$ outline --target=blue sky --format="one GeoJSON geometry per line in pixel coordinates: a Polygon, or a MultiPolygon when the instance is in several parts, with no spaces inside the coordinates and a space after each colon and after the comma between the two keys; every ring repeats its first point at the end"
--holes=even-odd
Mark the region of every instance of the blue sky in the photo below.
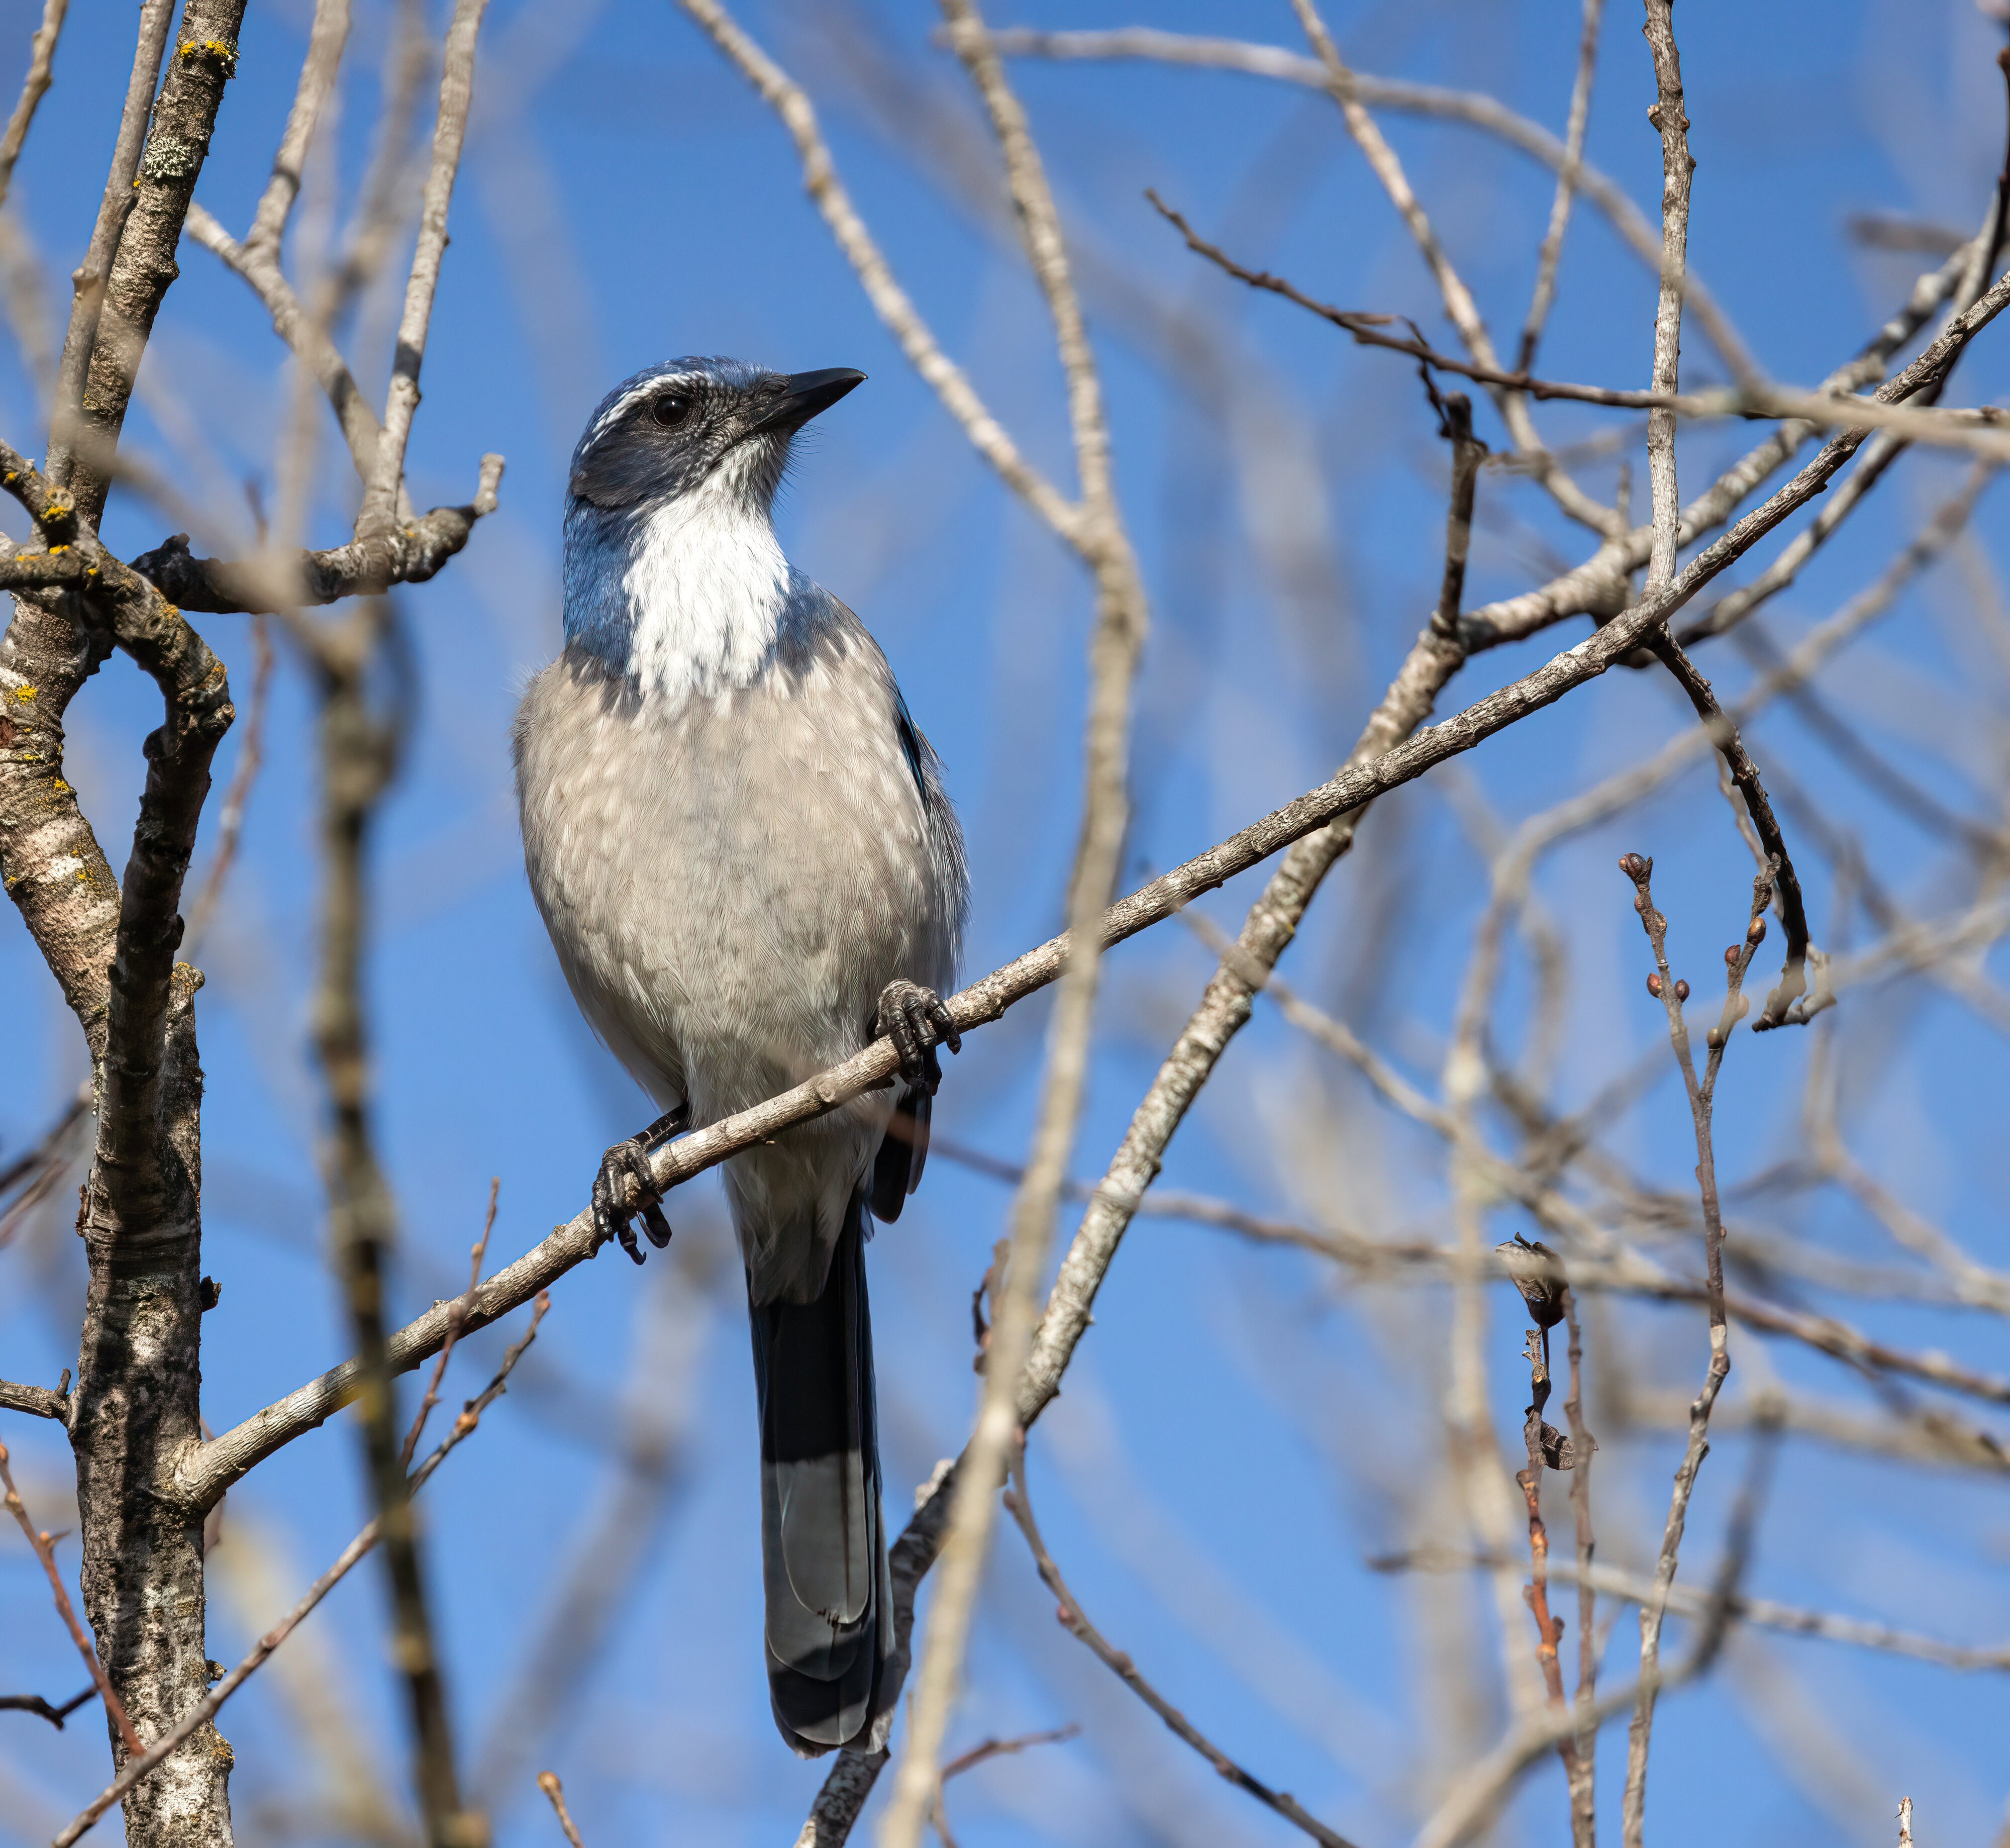
{"type": "MultiPolygon", "coordinates": [[[[435,582],[400,599],[421,700],[374,852],[380,1138],[399,1194],[403,1311],[456,1288],[491,1179],[506,1259],[584,1204],[598,1152],[651,1113],[574,1013],[520,869],[509,779],[509,716],[524,677],[556,652],[564,459],[586,412],[641,366],[685,351],[871,376],[804,444],[779,523],[791,557],[865,617],[944,761],[970,837],[975,899],[966,972],[981,975],[1057,926],[1078,783],[1088,593],[1078,570],[968,448],[872,315],[772,118],[679,12],[645,0],[495,2],[410,453],[421,504],[465,499],[485,451],[505,454],[502,508],[435,582]]],[[[1142,198],[1145,186],[1240,254],[1346,306],[1451,329],[1398,219],[1323,99],[1238,75],[1135,66],[1015,66],[1082,269],[1110,401],[1120,489],[1153,600],[1135,745],[1127,884],[1321,781],[1346,750],[1435,594],[1443,534],[1443,450],[1408,362],[1355,349],[1330,327],[1208,272],[1142,198]]],[[[1050,1543],[1106,1633],[1232,1752],[1365,1845],[1405,1841],[1420,1818],[1416,1786],[1497,1724],[1497,1651],[1474,1588],[1364,1563],[1438,1525],[1445,1302],[1433,1288],[1361,1292],[1303,1257],[1141,1220],[1113,1269],[1067,1390],[1032,1447],[1050,1543]]],[[[639,1274],[616,1253],[567,1277],[518,1385],[427,1493],[434,1579],[464,1757],[502,1768],[500,1840],[550,1839],[529,1774],[560,1771],[590,1844],[791,1839],[817,1781],[775,1738],[758,1643],[755,1432],[738,1281],[715,1188],[673,1200],[673,1249],[639,1274]],[[535,1655],[554,1586],[605,1638],[584,1667],[535,1655]],[[518,1762],[492,1740],[527,1685],[552,1709],[518,1762]]],[[[2003,144],[1998,40],[1966,0],[1678,9],[1697,179],[1690,254],[1763,363],[1811,384],[1862,343],[1923,260],[1855,247],[1848,215],[1979,221],[2003,144]]],[[[204,1403],[226,1426],[341,1356],[336,1303],[322,1263],[306,997],[314,948],[313,710],[300,664],[283,650],[241,858],[203,962],[208,1267],[224,1284],[205,1324],[204,1403]]],[[[1671,1697],[1658,1726],[1653,1825],[1669,1837],[1886,1839],[1902,1792],[1924,1835],[1980,1840],[2002,1814],[2001,1683],[1816,1642],[1739,1640],[1708,1688],[1671,1697]]],[[[744,18],[807,85],[844,175],[921,311],[1024,447],[1070,478],[1060,376],[1038,297],[998,210],[982,116],[919,6],[749,6],[744,18]]],[[[1385,805],[1321,897],[1287,972],[1432,1089],[1486,879],[1476,808],[1512,823],[1633,761],[1685,723],[1671,688],[1618,673],[1385,805]]],[[[1081,1740],[976,1772],[950,1788],[964,1843],[1282,1842],[1290,1831],[1220,1785],[1053,1623],[1016,1537],[1003,1537],[979,1617],[954,1747],[1079,1719],[1081,1740]]],[[[1783,1448],[1752,1588],[1937,1633],[1994,1641],[2010,1629],[1998,1484],[1796,1441],[1783,1448]]],[[[1173,1148],[1165,1184],[1371,1231],[1448,1237],[1442,1150],[1267,1011],[1255,1018],[1173,1148]]],[[[1706,775],[1546,863],[1539,890],[1564,924],[1573,983],[1554,1096],[1564,1108],[1652,1046],[1660,1017],[1614,855],[1650,851],[1686,967],[1713,969],[1748,889],[1749,861],[1706,775]]],[[[1993,1165],[2001,1034],[1922,983],[1853,994],[1833,1028],[1852,1151],[1919,1208],[1999,1263],[2006,1243],[1993,1165]]],[[[1820,682],[1836,706],[1944,803],[1999,826],[2007,665],[1985,585],[2005,561],[1988,499],[1976,549],[1925,577],[1820,682]]],[[[1002,1231],[1007,1194],[939,1158],[872,1249],[889,1502],[897,1519],[973,1404],[968,1292],[1002,1231]]],[[[250,292],[193,244],[157,330],[132,440],[243,527],[242,479],[268,486],[289,387],[250,292]]],[[[298,1715],[318,1692],[399,1792],[395,1691],[374,1574],[360,1572],[226,1716],[244,1840],[278,1839],[289,1807],[345,1779],[298,1715]]],[[[360,1524],[357,1452],[343,1420],[302,1439],[232,1494],[212,1594],[213,1653],[232,1660],[360,1524]]],[[[1363,71],[1483,89],[1561,128],[1578,16],[1557,0],[1333,5],[1342,46],[1363,71]]],[[[1550,195],[1534,163],[1468,128],[1383,122],[1503,346],[1520,324],[1550,195]]],[[[103,182],[130,10],[77,0],[15,197],[51,274],[74,263],[103,182]]],[[[1167,926],[1112,958],[1077,1172],[1098,1171],[1211,965],[1191,934],[1167,926]]],[[[1939,917],[1976,895],[1973,863],[1915,826],[1781,712],[1754,730],[1908,909],[1939,917]]],[[[1654,279],[1581,207],[1543,363],[1586,380],[1644,382],[1654,279]]],[[[256,0],[199,197],[241,230],[270,161],[308,9],[256,0]]],[[[82,1269],[58,1210],[0,1253],[0,1374],[51,1381],[73,1363],[82,1269]]],[[[938,1107],[937,1133],[994,1156],[1025,1153],[1046,1015],[1041,1000],[971,1038],[938,1107]]],[[[76,1033],[10,911],[0,966],[14,1001],[0,1157],[20,1148],[82,1074],[76,1033]]],[[[1882,568],[1963,466],[1910,457],[1786,597],[1767,632],[1794,639],[1882,568]]],[[[1750,1177],[1792,1153],[1810,1035],[1740,1038],[1719,1106],[1727,1174],[1750,1177]]],[[[120,662],[73,708],[71,778],[122,861],[151,691],[120,662]]],[[[35,1840],[103,1780],[95,1725],[0,1729],[0,1833],[35,1840]]],[[[1589,155],[1651,212],[1660,154],[1638,12],[1608,20],[1589,155]]],[[[1468,602],[1525,588],[1590,549],[1532,488],[1490,471],[1468,602]]],[[[1593,1334],[1593,1405],[1610,1363],[1685,1394],[1701,1377],[1701,1320],[1689,1310],[1618,1307],[1593,1334]]],[[[1602,1558],[1636,1565],[1658,1530],[1675,1440],[1615,1441],[1601,1459],[1602,1558]]],[[[20,1548],[0,1553],[0,1679],[56,1694],[76,1679],[20,1548]]],[[[996,23],[1147,23],[1298,47],[1289,6],[1034,5],[996,23]]],[[[1685,1189],[1694,1150],[1671,1076],[1614,1130],[1609,1146],[1657,1185],[1685,1189]]],[[[1843,1257],[1887,1258],[1866,1217],[1831,1189],[1742,1209],[1843,1257]]],[[[1898,1344],[2000,1366],[1993,1326],[1902,1302],[1852,1306],[1898,1344]]],[[[1805,1351],[1735,1338],[1733,1396],[1772,1378],[1871,1412],[1861,1381],[1805,1351]]],[[[362,5],[339,178],[353,186],[367,152],[384,9],[362,5]]],[[[1706,1465],[1685,1576],[1702,1580],[1749,1447],[1728,1434],[1706,1465]]],[[[1518,1305],[1490,1298],[1490,1393],[1504,1442],[1518,1441],[1518,1305]]],[[[1474,661],[1447,695],[1462,704],[1568,645],[1582,624],[1474,661]]],[[[1818,854],[1805,855],[1818,941],[1862,943],[1867,928],[1818,854]]],[[[54,1510],[66,1466],[55,1433],[10,1421],[25,1487],[54,1510]]],[[[1561,1779],[1532,1777],[1507,1828],[1561,1839],[1561,1779]]],[[[1746,429],[1686,430],[1692,489],[1753,439],[1746,429]]],[[[128,556],[158,542],[162,516],[122,496],[107,536],[128,556]]],[[[10,441],[40,442],[28,377],[0,364],[10,441]]],[[[1554,448],[1614,427],[1612,414],[1550,407],[1538,420],[1554,448]]],[[[251,652],[243,619],[208,618],[244,709],[251,652]]],[[[317,531],[346,531],[349,471],[331,441],[317,531]]],[[[1532,993],[1518,954],[1500,998],[1498,1036],[1520,1044],[1532,993]]],[[[1982,343],[1951,396],[2001,393],[2002,342],[1982,343]]],[[[367,304],[353,349],[381,393],[388,322],[367,304]]],[[[1250,876],[1206,902],[1231,928],[1255,892],[1250,876]]],[[[1607,1675],[1625,1674],[1632,1616],[1613,1629],[1607,1675]]],[[[1703,663],[1735,688],[1749,676],[1735,651],[1703,663]]],[[[32,13],[0,6],[18,63],[32,13]]],[[[471,1391],[502,1337],[469,1343],[471,1391]]],[[[1685,379],[1722,376],[1692,336],[1685,379]]]]}

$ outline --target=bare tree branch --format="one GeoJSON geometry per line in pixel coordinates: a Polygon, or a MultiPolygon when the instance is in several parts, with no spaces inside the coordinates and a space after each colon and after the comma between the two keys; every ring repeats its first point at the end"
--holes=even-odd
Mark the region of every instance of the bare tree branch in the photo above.
{"type": "Polygon", "coordinates": [[[1010,1258],[996,1308],[978,1418],[963,1459],[943,1553],[946,1564],[910,1708],[907,1748],[882,1833],[888,1848],[917,1848],[939,1786],[939,1762],[993,1523],[994,1500],[1016,1436],[1017,1379],[1034,1339],[1035,1313],[1084,1093],[1103,948],[1094,928],[1114,888],[1130,811],[1127,769],[1132,691],[1147,627],[1146,598],[1112,482],[1106,411],[1053,198],[1025,118],[973,0],[940,0],[953,45],[983,100],[1000,146],[1028,259],[1048,305],[1067,384],[1080,489],[1074,543],[1094,576],[1096,593],[1085,734],[1082,822],[1067,897],[1071,946],[1052,1018],[1034,1139],[1010,1219],[1010,1258]]]}
{"type": "Polygon", "coordinates": [[[4,204],[11,186],[12,178],[38,107],[51,83],[53,57],[67,11],[69,0],[44,0],[42,19],[31,42],[30,65],[18,101],[0,137],[0,205],[4,204]]]}

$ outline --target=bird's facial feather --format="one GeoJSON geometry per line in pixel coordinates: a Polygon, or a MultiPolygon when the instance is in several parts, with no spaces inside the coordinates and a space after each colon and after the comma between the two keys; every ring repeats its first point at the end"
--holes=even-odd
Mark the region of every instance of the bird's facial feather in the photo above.
{"type": "Polygon", "coordinates": [[[573,497],[610,511],[634,509],[647,503],[673,499],[696,490],[728,465],[733,487],[751,504],[764,512],[781,479],[793,432],[762,425],[787,388],[784,376],[735,362],[685,360],[639,375],[611,394],[590,422],[574,457],[569,486],[573,497]]]}

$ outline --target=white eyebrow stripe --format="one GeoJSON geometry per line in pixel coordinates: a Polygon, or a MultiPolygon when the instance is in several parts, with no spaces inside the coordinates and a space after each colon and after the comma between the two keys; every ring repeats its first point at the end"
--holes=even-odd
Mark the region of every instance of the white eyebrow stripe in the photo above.
{"type": "Polygon", "coordinates": [[[596,439],[635,403],[656,394],[662,387],[674,383],[697,384],[703,382],[699,374],[677,373],[659,376],[623,395],[593,425],[588,440],[596,439]]]}

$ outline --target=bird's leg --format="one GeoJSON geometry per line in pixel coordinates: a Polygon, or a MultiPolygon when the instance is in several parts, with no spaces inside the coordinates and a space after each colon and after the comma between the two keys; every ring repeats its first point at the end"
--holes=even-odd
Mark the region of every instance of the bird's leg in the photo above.
{"type": "Polygon", "coordinates": [[[961,1051],[961,1036],[944,1003],[933,990],[904,979],[896,979],[882,990],[878,1009],[877,1033],[892,1039],[898,1053],[900,1075],[908,1086],[934,1095],[939,1085],[942,1074],[935,1047],[945,1043],[953,1054],[961,1051]]]}
{"type": "Polygon", "coordinates": [[[652,1244],[661,1249],[670,1242],[673,1231],[661,1210],[662,1193],[656,1186],[647,1157],[649,1151],[689,1123],[688,1104],[680,1104],[665,1114],[641,1133],[608,1150],[594,1182],[591,1205],[598,1239],[617,1239],[634,1263],[640,1265],[645,1259],[634,1235],[632,1220],[638,1214],[652,1244]],[[620,1210],[619,1178],[624,1175],[633,1183],[636,1205],[625,1214],[620,1210]]]}

